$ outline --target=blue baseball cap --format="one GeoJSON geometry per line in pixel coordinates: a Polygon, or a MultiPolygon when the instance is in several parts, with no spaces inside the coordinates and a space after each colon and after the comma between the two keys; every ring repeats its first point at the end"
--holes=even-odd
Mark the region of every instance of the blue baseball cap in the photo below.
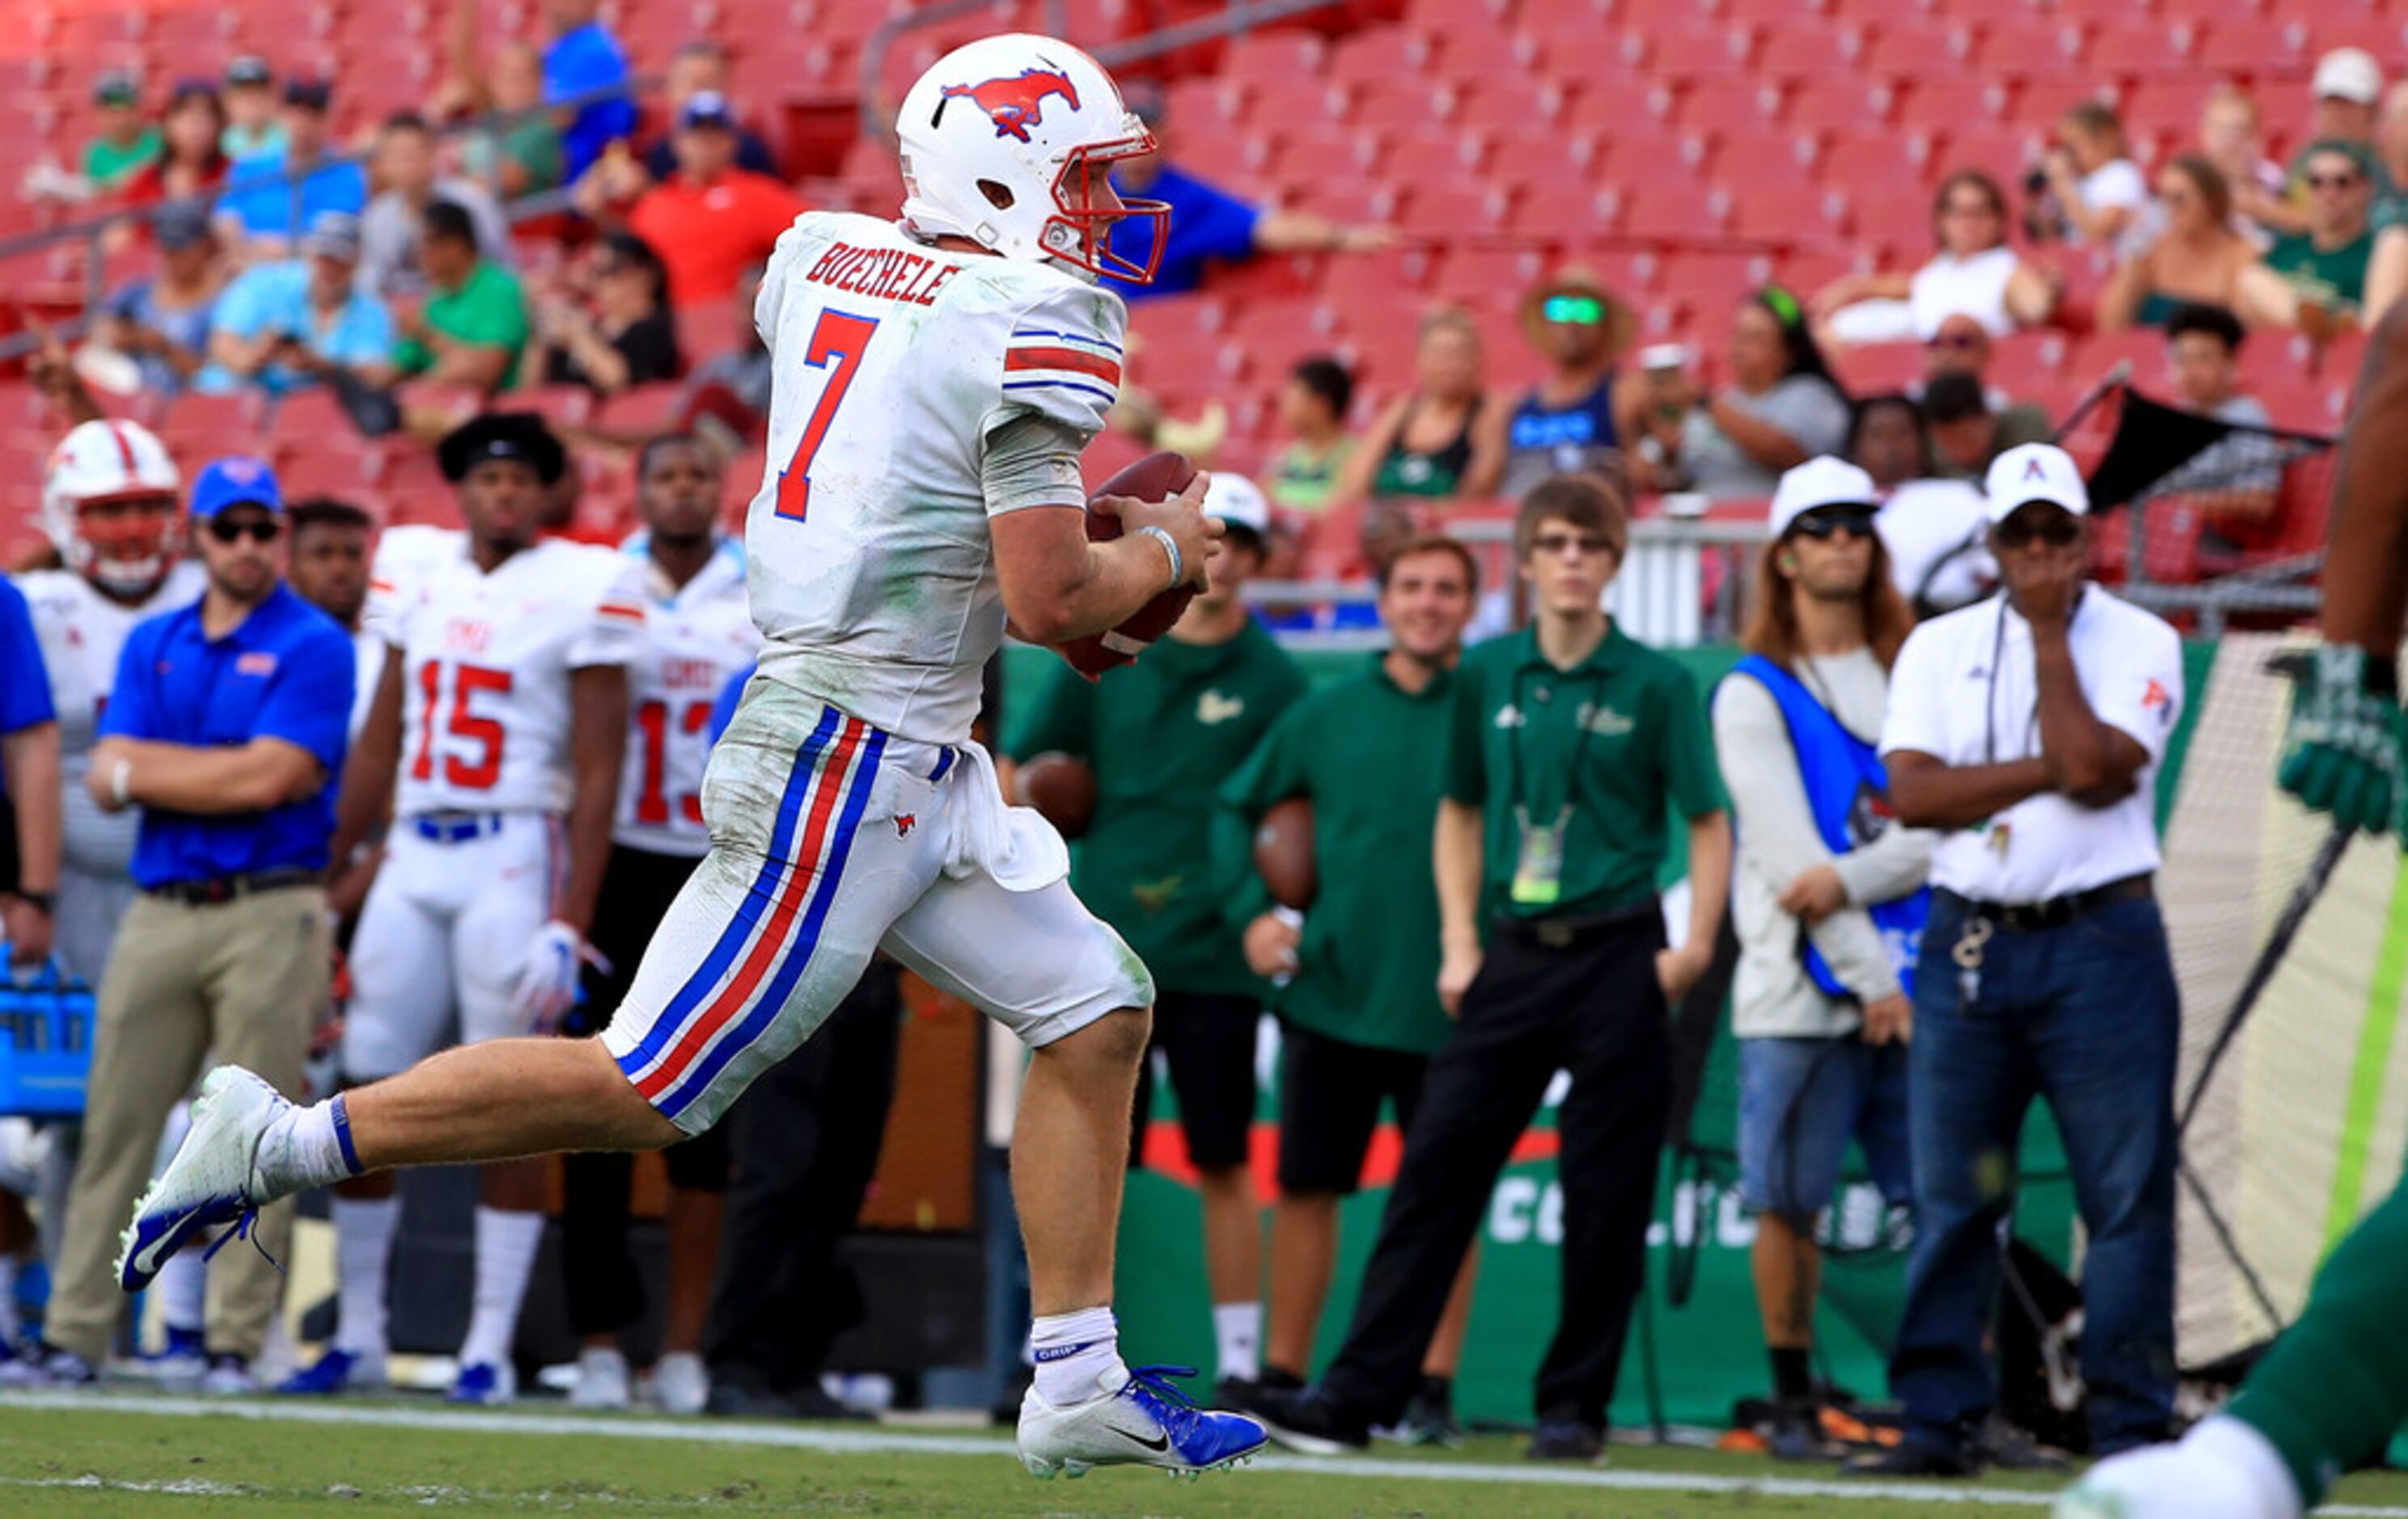
{"type": "Polygon", "coordinates": [[[194,521],[206,521],[227,508],[253,504],[280,516],[284,510],[280,486],[268,464],[253,456],[233,455],[210,462],[196,479],[190,496],[190,512],[194,521]]]}

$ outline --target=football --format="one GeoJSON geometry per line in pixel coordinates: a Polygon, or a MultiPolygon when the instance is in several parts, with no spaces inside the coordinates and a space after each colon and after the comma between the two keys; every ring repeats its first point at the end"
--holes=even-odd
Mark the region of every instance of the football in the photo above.
{"type": "MultiPolygon", "coordinates": [[[[1075,669],[1092,679],[1108,670],[1133,663],[1139,654],[1177,622],[1194,597],[1194,588],[1182,585],[1161,593],[1131,617],[1106,633],[1089,636],[1060,645],[1060,651],[1075,669]]],[[[1160,451],[1119,470],[1090,494],[1085,524],[1089,541],[1107,541],[1123,536],[1121,518],[1095,509],[1094,501],[1102,496],[1126,496],[1148,502],[1166,501],[1190,483],[1197,472],[1184,455],[1160,451]]]]}
{"type": "Polygon", "coordinates": [[[1312,804],[1300,795],[1280,802],[1264,814],[1254,834],[1253,852],[1256,868],[1276,902],[1298,912],[1310,907],[1317,889],[1312,804]]]}
{"type": "Polygon", "coordinates": [[[1044,816],[1067,840],[1082,837],[1092,821],[1096,800],[1096,785],[1093,771],[1084,762],[1058,751],[1038,754],[1017,768],[1017,785],[1021,801],[1044,816]]]}

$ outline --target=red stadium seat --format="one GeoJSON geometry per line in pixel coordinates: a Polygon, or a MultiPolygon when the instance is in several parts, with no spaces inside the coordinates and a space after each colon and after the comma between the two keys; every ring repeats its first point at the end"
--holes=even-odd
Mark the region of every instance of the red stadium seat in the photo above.
{"type": "Polygon", "coordinates": [[[1783,119],[1796,131],[1854,131],[1870,129],[1890,119],[1896,105],[1897,94],[1885,84],[1869,83],[1856,76],[1805,82],[1788,99],[1783,119]]]}
{"type": "Polygon", "coordinates": [[[1928,22],[1884,26],[1870,32],[1858,65],[1864,72],[1878,78],[1903,80],[1956,74],[1965,68],[1976,41],[1972,29],[1961,22],[1936,21],[1928,22]]]}
{"type": "Polygon", "coordinates": [[[1681,129],[1713,137],[1753,141],[1762,136],[1783,103],[1779,87],[1747,78],[1701,80],[1681,94],[1672,119],[1681,129]]]}
{"type": "Polygon", "coordinates": [[[2197,46],[2197,29],[2187,21],[2169,17],[2141,17],[2100,21],[2092,31],[2081,57],[2082,64],[2093,73],[2121,77],[2169,73],[2188,67],[2197,46]]]}
{"type": "Polygon", "coordinates": [[[2200,69],[2221,75],[2235,74],[2255,78],[2291,73],[2308,65],[2308,27],[2300,20],[2234,17],[2209,24],[2196,55],[2200,69]]]}
{"type": "Polygon", "coordinates": [[[1618,222],[1621,232],[1634,238],[1656,243],[1700,242],[1713,239],[1725,232],[1729,209],[1727,198],[1721,191],[1705,189],[1687,182],[1668,181],[1638,186],[1620,197],[1618,222]]]}
{"type": "Polygon", "coordinates": [[[1766,40],[1759,50],[1753,72],[1759,77],[1784,81],[1824,79],[1849,74],[1861,67],[1864,38],[1854,26],[1815,23],[1793,16],[1785,25],[1768,29],[1766,40]]]}
{"type": "Polygon", "coordinates": [[[1838,192],[1797,181],[1793,174],[1779,180],[1728,190],[1731,211],[1730,233],[1742,240],[1784,244],[1813,243],[1833,239],[1839,231],[1842,200],[1838,192]]]}
{"type": "Polygon", "coordinates": [[[1983,39],[1973,57],[1974,65],[1985,76],[2011,79],[2062,79],[2082,56],[2084,30],[2076,25],[2038,23],[2028,25],[2008,25],[1995,28],[1983,39]]]}

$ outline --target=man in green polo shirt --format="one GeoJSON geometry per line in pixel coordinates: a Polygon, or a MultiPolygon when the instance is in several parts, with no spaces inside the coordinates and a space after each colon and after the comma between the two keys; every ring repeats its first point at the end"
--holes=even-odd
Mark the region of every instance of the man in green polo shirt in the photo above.
{"type": "MultiPolygon", "coordinates": [[[[1302,1386],[1336,1259],[1340,1197],[1355,1192],[1383,1102],[1393,1104],[1399,1128],[1411,1127],[1430,1058],[1455,1026],[1437,998],[1439,910],[1429,869],[1430,823],[1443,791],[1453,708],[1451,678],[1477,597],[1477,562],[1459,541],[1435,536],[1408,539],[1381,565],[1379,613],[1393,643],[1353,678],[1322,686],[1287,709],[1242,770],[1223,788],[1224,824],[1214,842],[1223,874],[1245,884],[1235,896],[1250,967],[1266,977],[1293,977],[1272,996],[1283,1025],[1277,1199],[1271,1220],[1269,1322],[1260,1385],[1290,1392],[1302,1386]],[[1302,919],[1268,907],[1250,851],[1253,825],[1276,804],[1305,797],[1312,804],[1315,896],[1302,919]]],[[[1469,1259],[1427,1354],[1402,1427],[1414,1442],[1442,1442],[1455,1435],[1450,1386],[1460,1355],[1473,1273],[1469,1259]]]]}
{"type": "Polygon", "coordinates": [[[1672,661],[1628,639],[1600,609],[1627,537],[1622,503],[1603,485],[1585,477],[1557,477],[1531,490],[1516,521],[1516,554],[1537,614],[1533,625],[1469,651],[1455,677],[1453,731],[1434,845],[1442,950],[1438,990],[1459,1025],[1432,1064],[1345,1344],[1316,1388],[1257,1404],[1275,1439],[1316,1454],[1364,1444],[1369,1429],[1401,1413],[1466,1246],[1472,1240],[1497,1177],[1559,1068],[1573,1078],[1556,1118],[1564,1222],[1561,1317],[1536,1382],[1534,1458],[1587,1461],[1597,1457],[1643,1267],[1671,1078],[1668,1009],[1703,974],[1727,898],[1732,843],[1703,708],[1693,680],[1672,661]],[[1684,947],[1669,950],[1656,888],[1675,811],[1686,821],[1692,903],[1684,947]]]}
{"type": "Polygon", "coordinates": [[[2323,138],[2300,154],[2300,182],[2306,186],[2311,207],[2307,230],[2278,237],[2265,254],[2265,264],[2291,286],[2302,303],[2319,306],[2336,316],[2360,310],[2375,236],[2369,219],[2376,193],[2377,165],[2372,153],[2363,143],[2323,138]]]}
{"type": "MultiPolygon", "coordinates": [[[[1260,1220],[1246,1166],[1255,1106],[1254,1052],[1266,984],[1250,970],[1213,876],[1211,840],[1218,786],[1247,758],[1281,712],[1305,692],[1307,679],[1239,599],[1242,584],[1260,565],[1269,511],[1258,490],[1240,476],[1214,477],[1203,509],[1228,525],[1211,569],[1211,587],[1141,660],[1091,683],[1063,667],[1039,695],[1006,748],[1016,762],[1056,752],[1085,761],[1097,783],[1096,811],[1074,861],[1072,884],[1081,900],[1114,928],[1149,967],[1157,986],[1152,1041],[1165,1054],[1202,1202],[1218,1360],[1222,1407],[1248,1395],[1260,1368],[1260,1220]]],[[[1151,1060],[1141,1066],[1134,1111],[1141,1120],[1151,1108],[1151,1060]]]]}
{"type": "Polygon", "coordinates": [[[473,219],[458,203],[437,199],[423,213],[418,262],[431,290],[423,303],[395,302],[393,322],[400,336],[393,360],[399,374],[492,391],[510,387],[529,330],[523,293],[514,275],[480,255],[473,219]]]}

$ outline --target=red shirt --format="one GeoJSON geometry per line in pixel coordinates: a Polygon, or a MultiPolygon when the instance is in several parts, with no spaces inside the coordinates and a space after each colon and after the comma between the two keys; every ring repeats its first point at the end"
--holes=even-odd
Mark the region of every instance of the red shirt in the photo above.
{"type": "Polygon", "coordinates": [[[703,187],[681,178],[660,182],[640,195],[627,216],[628,226],[658,253],[666,266],[671,306],[681,308],[724,298],[734,292],[745,268],[767,260],[778,238],[809,206],[786,185],[769,176],[732,169],[703,187]]]}

